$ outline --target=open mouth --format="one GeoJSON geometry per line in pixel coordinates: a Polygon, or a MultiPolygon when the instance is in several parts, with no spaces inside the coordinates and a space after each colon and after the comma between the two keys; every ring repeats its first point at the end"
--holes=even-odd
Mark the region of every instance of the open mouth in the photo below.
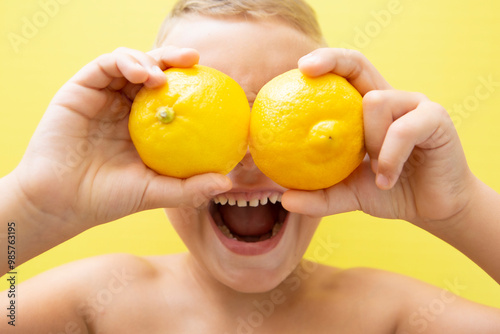
{"type": "Polygon", "coordinates": [[[288,214],[288,211],[283,208],[281,204],[281,193],[277,192],[262,192],[258,193],[229,193],[218,195],[211,203],[209,211],[215,223],[224,236],[230,239],[251,243],[268,240],[277,235],[282,228],[288,214]]]}

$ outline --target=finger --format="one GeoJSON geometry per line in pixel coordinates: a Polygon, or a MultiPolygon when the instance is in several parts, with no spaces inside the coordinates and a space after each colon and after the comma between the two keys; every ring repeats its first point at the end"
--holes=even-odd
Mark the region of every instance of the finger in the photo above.
{"type": "MultiPolygon", "coordinates": [[[[162,71],[171,67],[191,67],[197,64],[199,60],[199,54],[197,50],[186,48],[179,48],[171,46],[168,46],[153,50],[148,53],[158,65],[162,71]]],[[[120,87],[120,83],[116,83],[116,86],[122,88],[122,90],[129,99],[133,100],[138,92],[143,87],[128,83],[120,87]]],[[[153,87],[150,84],[149,87],[153,87]]]]}
{"type": "Polygon", "coordinates": [[[115,79],[111,81],[111,82],[108,86],[109,89],[113,91],[118,91],[124,88],[129,82],[124,78],[115,78],[115,79]]]}
{"type": "Polygon", "coordinates": [[[392,88],[389,84],[369,61],[366,57],[359,52],[354,50],[334,48],[320,48],[301,58],[298,63],[299,69],[305,74],[314,77],[322,75],[331,72],[341,76],[345,78],[363,95],[372,90],[383,90],[392,88]]]}
{"type": "Polygon", "coordinates": [[[132,101],[136,98],[135,97],[140,90],[143,86],[142,85],[138,85],[129,83],[126,86],[121,89],[121,90],[130,101],[132,101]]]}
{"type": "Polygon", "coordinates": [[[93,89],[102,89],[108,87],[115,79],[124,78],[128,81],[137,84],[159,85],[165,82],[165,77],[162,71],[158,66],[156,61],[151,56],[136,50],[121,48],[111,53],[103,55],[93,61],[85,66],[71,79],[78,84],[93,89]]]}
{"type": "Polygon", "coordinates": [[[210,200],[216,195],[227,191],[232,188],[232,183],[228,177],[220,174],[211,173],[199,175],[184,180],[162,176],[158,176],[152,180],[145,191],[142,206],[143,210],[159,208],[167,208],[187,206],[192,207],[198,207],[210,200]]]}
{"type": "Polygon", "coordinates": [[[352,193],[344,183],[340,183],[329,188],[315,191],[310,191],[290,190],[285,192],[282,197],[282,204],[285,209],[291,212],[302,214],[314,217],[324,217],[330,215],[358,210],[359,210],[359,203],[352,193]]]}
{"type": "Polygon", "coordinates": [[[119,69],[122,69],[123,64],[123,71],[125,71],[128,64],[136,62],[136,67],[141,69],[142,78],[138,76],[137,80],[133,80],[131,76],[124,72],[126,79],[132,83],[139,84],[143,84],[149,87],[156,87],[164,84],[166,80],[162,70],[155,58],[144,52],[127,48],[118,48],[113,53],[124,56],[119,58],[118,63],[119,69]],[[124,61],[129,57],[129,63],[124,61]]]}
{"type": "Polygon", "coordinates": [[[421,101],[429,101],[425,95],[418,93],[390,90],[378,91],[371,91],[363,97],[363,111],[365,138],[365,146],[370,157],[372,165],[372,170],[376,173],[377,167],[378,157],[388,129],[392,123],[406,113],[416,108],[421,101]]]}
{"type": "Polygon", "coordinates": [[[155,59],[161,69],[164,70],[170,67],[179,67],[183,68],[187,67],[191,67],[197,64],[200,56],[197,50],[189,48],[180,48],[172,46],[165,46],[153,50],[148,53],[151,57],[155,59]]]}
{"type": "Polygon", "coordinates": [[[382,189],[391,189],[397,181],[405,164],[415,147],[421,147],[427,149],[435,148],[444,145],[446,138],[440,130],[444,128],[444,124],[448,116],[446,110],[436,103],[428,101],[422,101],[414,110],[403,115],[390,125],[386,135],[379,155],[378,162],[376,182],[378,187],[382,189]]]}

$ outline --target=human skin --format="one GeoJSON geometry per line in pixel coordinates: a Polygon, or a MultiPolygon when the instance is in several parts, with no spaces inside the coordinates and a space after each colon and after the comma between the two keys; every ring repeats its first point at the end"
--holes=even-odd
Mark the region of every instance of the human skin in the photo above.
{"type": "MultiPolygon", "coordinates": [[[[90,333],[213,333],[242,333],[244,322],[256,333],[442,333],[446,330],[456,333],[498,333],[500,326],[498,310],[466,301],[450,293],[399,275],[368,269],[341,270],[300,260],[319,222],[321,214],[360,209],[374,215],[406,218],[418,224],[423,221],[419,211],[410,206],[402,213],[395,210],[401,185],[392,188],[395,178],[389,171],[400,168],[388,159],[378,164],[367,161],[355,174],[337,187],[317,192],[284,192],[283,205],[290,210],[304,213],[290,213],[288,224],[278,245],[270,251],[257,256],[233,254],[223,248],[207,220],[208,206],[214,195],[268,190],[283,191],[258,171],[248,154],[228,179],[218,175],[207,175],[181,182],[161,177],[162,183],[153,183],[160,178],[143,167],[125,139],[121,145],[127,148],[119,155],[127,158],[112,165],[99,166],[101,171],[117,169],[121,162],[130,162],[129,169],[120,169],[121,173],[104,176],[146,178],[157,192],[153,204],[133,197],[110,213],[100,213],[95,207],[79,203],[71,209],[92,208],[90,216],[69,225],[80,225],[82,230],[141,209],[164,206],[177,231],[190,250],[187,254],[142,258],[130,255],[108,255],[77,262],[49,271],[20,285],[19,314],[29,314],[13,332],[3,321],[0,325],[1,332],[30,333],[69,332],[90,333]],[[260,311],[262,319],[257,326],[249,325],[249,317],[260,311]],[[438,314],[430,311],[436,301],[445,306],[438,314]],[[377,177],[385,167],[389,183],[377,177]],[[273,306],[272,312],[262,312],[262,305],[269,305],[269,300],[273,306]],[[192,197],[200,199],[200,204],[193,208],[192,197]],[[381,195],[374,203],[373,194],[381,195]],[[405,217],[404,212],[415,213],[405,217]]],[[[251,103],[261,86],[278,74],[297,66],[312,75],[330,71],[346,76],[364,96],[365,112],[374,116],[382,103],[410,107],[420,101],[429,101],[420,94],[393,91],[366,59],[355,53],[332,49],[320,49],[313,52],[314,57],[301,58],[319,46],[281,21],[260,21],[198,17],[188,17],[181,19],[164,43],[176,46],[153,51],[149,56],[134,50],[120,50],[97,60],[82,70],[69,87],[76,90],[75,95],[68,94],[68,88],[56,97],[57,106],[67,105],[82,87],[119,88],[132,98],[140,85],[128,86],[127,82],[154,86],[161,84],[161,76],[143,70],[131,71],[135,60],[147,69],[153,66],[192,66],[198,61],[227,73],[242,85],[251,103]]],[[[464,187],[474,183],[472,196],[489,196],[498,203],[498,199],[485,189],[471,176],[451,127],[442,113],[428,112],[424,126],[411,132],[422,137],[439,127],[453,139],[446,155],[466,181],[464,187]]],[[[33,255],[79,230],[67,227],[62,236],[56,237],[58,221],[68,217],[52,207],[49,199],[44,198],[43,207],[48,212],[32,222],[45,222],[48,216],[60,217],[43,226],[48,239],[34,236],[35,246],[25,246],[33,255]]],[[[383,125],[367,129],[368,150],[373,162],[382,150],[381,137],[391,130],[383,125]]],[[[27,167],[25,163],[10,177],[2,180],[2,186],[18,189],[17,181],[27,167]]],[[[463,195],[451,204],[447,214],[456,217],[458,204],[470,211],[463,195]]],[[[404,137],[389,153],[399,153],[398,147],[414,148],[415,141],[404,137]]],[[[36,188],[18,192],[30,203],[34,203],[36,188]]],[[[120,191],[135,191],[148,198],[147,191],[130,181],[135,187],[120,191]]],[[[478,233],[487,234],[491,224],[477,225],[478,233]]],[[[115,136],[126,136],[123,120],[117,120],[122,126],[115,136]]],[[[448,217],[438,217],[449,226],[454,226],[448,217]]],[[[10,211],[15,212],[16,204],[10,197],[10,211]]],[[[2,202],[2,215],[6,217],[6,202],[2,202]]],[[[415,109],[402,110],[397,112],[403,116],[415,109]]],[[[37,231],[35,223],[24,231],[37,231]]],[[[57,120],[55,113],[47,113],[49,119],[57,120]]],[[[106,201],[105,193],[99,193],[99,200],[106,201]]],[[[423,103],[433,111],[436,105],[423,103]]],[[[20,225],[26,216],[19,216],[20,225]]]]}
{"type": "MultiPolygon", "coordinates": [[[[297,67],[298,59],[321,46],[307,37],[303,33],[278,22],[243,21],[238,18],[223,20],[194,16],[188,16],[177,23],[162,44],[194,48],[200,53],[200,64],[220,70],[235,79],[244,90],[251,106],[261,86],[280,74],[297,67]],[[193,32],[186,35],[185,31],[193,32]]],[[[303,256],[318,225],[319,219],[293,213],[289,214],[282,239],[276,247],[264,253],[254,256],[241,255],[228,250],[219,240],[214,231],[208,206],[201,208],[172,208],[166,210],[170,220],[178,233],[199,265],[194,267],[201,277],[208,281],[212,278],[238,291],[254,293],[268,291],[275,287],[285,279],[298,264],[303,256]]],[[[286,190],[265,176],[255,165],[249,151],[246,156],[229,175],[234,187],[225,195],[237,198],[253,198],[270,191],[282,193],[286,190]]],[[[260,245],[249,243],[247,247],[257,249],[260,245]]]]}

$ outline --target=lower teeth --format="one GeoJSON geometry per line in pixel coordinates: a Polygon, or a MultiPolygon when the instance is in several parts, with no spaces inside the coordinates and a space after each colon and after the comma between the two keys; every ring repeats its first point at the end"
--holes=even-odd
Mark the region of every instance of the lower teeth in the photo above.
{"type": "Polygon", "coordinates": [[[271,232],[269,232],[261,236],[245,237],[245,239],[233,235],[227,226],[223,224],[221,225],[217,225],[219,229],[222,233],[224,235],[230,239],[249,242],[254,242],[259,241],[266,240],[278,234],[278,233],[281,229],[283,225],[283,223],[275,223],[271,232]]]}
{"type": "Polygon", "coordinates": [[[227,237],[231,239],[237,240],[236,239],[236,237],[234,237],[226,225],[217,225],[221,232],[227,237]]]}
{"type": "Polygon", "coordinates": [[[272,237],[278,234],[278,233],[281,229],[283,225],[283,223],[275,223],[275,225],[273,227],[271,237],[272,237]]]}

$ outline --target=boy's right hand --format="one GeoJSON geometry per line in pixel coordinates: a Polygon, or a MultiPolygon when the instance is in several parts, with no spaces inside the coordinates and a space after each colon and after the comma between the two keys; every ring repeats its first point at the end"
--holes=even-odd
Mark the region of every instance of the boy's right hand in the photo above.
{"type": "Polygon", "coordinates": [[[25,202],[39,214],[35,219],[42,225],[46,219],[57,220],[68,226],[74,226],[70,232],[78,233],[95,225],[111,221],[142,210],[164,207],[198,206],[217,193],[226,191],[232,186],[228,178],[218,174],[200,175],[184,180],[159,175],[144,165],[131,141],[128,130],[128,117],[132,101],[141,86],[155,87],[165,84],[165,77],[162,71],[169,67],[190,67],[198,62],[199,56],[196,50],[164,47],[152,51],[148,54],[135,50],[120,48],[109,54],[102,55],[84,67],[59,90],[51,102],[36,131],[20,164],[10,176],[16,181],[25,202]]]}

